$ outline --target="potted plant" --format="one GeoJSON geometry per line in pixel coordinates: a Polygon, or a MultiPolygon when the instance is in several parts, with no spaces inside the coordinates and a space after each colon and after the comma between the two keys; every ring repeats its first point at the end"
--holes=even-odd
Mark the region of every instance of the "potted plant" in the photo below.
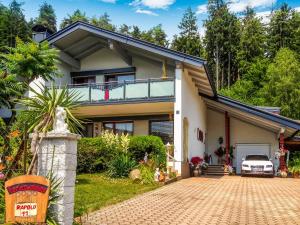
{"type": "Polygon", "coordinates": [[[200,176],[201,172],[202,172],[201,169],[201,164],[203,161],[203,159],[201,157],[197,156],[196,157],[192,157],[191,160],[190,165],[191,175],[196,176],[194,177],[200,176]]]}
{"type": "Polygon", "coordinates": [[[300,178],[300,154],[298,153],[299,154],[294,154],[291,161],[290,161],[288,169],[289,169],[289,173],[290,171],[295,178],[300,178]]]}

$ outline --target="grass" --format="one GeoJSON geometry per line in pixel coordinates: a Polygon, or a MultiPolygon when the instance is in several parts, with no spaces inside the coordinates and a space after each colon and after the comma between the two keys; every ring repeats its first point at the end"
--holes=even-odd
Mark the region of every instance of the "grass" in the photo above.
{"type": "Polygon", "coordinates": [[[100,174],[82,174],[77,176],[77,181],[75,191],[75,218],[89,212],[97,210],[103,207],[123,201],[128,199],[134,196],[154,189],[160,186],[157,184],[147,184],[149,185],[134,183],[129,179],[113,179],[108,177],[102,173],[100,174]]]}

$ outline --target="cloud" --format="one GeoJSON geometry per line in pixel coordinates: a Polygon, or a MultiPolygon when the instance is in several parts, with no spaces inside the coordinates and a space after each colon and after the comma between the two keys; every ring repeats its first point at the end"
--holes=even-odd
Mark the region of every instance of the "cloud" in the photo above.
{"type": "Polygon", "coordinates": [[[196,13],[199,14],[203,14],[207,13],[207,5],[205,4],[201,5],[200,4],[197,8],[197,9],[196,13]]]}
{"type": "Polygon", "coordinates": [[[262,23],[266,24],[270,22],[270,17],[271,11],[265,11],[261,12],[257,12],[256,15],[256,16],[261,18],[262,23]]]}
{"type": "Polygon", "coordinates": [[[247,6],[249,6],[253,8],[263,8],[270,7],[274,4],[275,4],[277,0],[233,0],[228,4],[229,8],[231,11],[236,13],[241,12],[245,10],[247,6]]]}
{"type": "Polygon", "coordinates": [[[294,11],[300,12],[300,7],[297,7],[293,9],[296,10],[294,11]]]}
{"type": "Polygon", "coordinates": [[[149,15],[152,16],[158,16],[158,14],[154,13],[155,12],[148,10],[138,9],[137,8],[136,13],[149,15]]]}
{"type": "Polygon", "coordinates": [[[134,1],[130,3],[130,5],[135,7],[140,6],[144,6],[153,9],[165,9],[169,7],[170,5],[174,4],[176,0],[134,0],[134,1]]]}
{"type": "Polygon", "coordinates": [[[115,4],[117,0],[99,0],[105,3],[110,3],[115,4]]]}

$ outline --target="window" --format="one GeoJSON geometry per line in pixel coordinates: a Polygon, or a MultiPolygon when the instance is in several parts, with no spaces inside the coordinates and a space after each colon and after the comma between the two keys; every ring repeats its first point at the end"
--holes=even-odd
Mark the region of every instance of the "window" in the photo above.
{"type": "Polygon", "coordinates": [[[105,82],[114,82],[123,83],[125,81],[133,81],[135,78],[135,76],[131,74],[126,74],[128,75],[109,75],[105,76],[105,82]]]}
{"type": "Polygon", "coordinates": [[[83,127],[82,133],[84,137],[93,137],[93,130],[94,126],[93,128],[93,123],[87,123],[83,124],[84,128],[83,127]]]}
{"type": "Polygon", "coordinates": [[[95,83],[95,76],[91,76],[89,77],[74,77],[73,80],[73,84],[86,84],[95,83]]]}
{"type": "Polygon", "coordinates": [[[116,134],[122,134],[122,133],[126,134],[133,135],[133,122],[106,122],[104,123],[103,124],[104,130],[107,130],[112,132],[116,134]]]}
{"type": "Polygon", "coordinates": [[[174,122],[172,121],[150,121],[150,134],[156,136],[160,137],[164,143],[165,144],[167,144],[169,142],[171,144],[173,144],[174,140],[174,135],[173,126],[174,122]]]}

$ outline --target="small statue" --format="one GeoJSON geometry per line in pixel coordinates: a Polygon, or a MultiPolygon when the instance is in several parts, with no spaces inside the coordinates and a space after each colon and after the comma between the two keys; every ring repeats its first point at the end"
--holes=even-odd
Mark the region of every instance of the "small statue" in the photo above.
{"type": "Polygon", "coordinates": [[[53,131],[50,132],[53,133],[70,133],[69,129],[68,131],[68,126],[66,122],[65,123],[66,116],[66,112],[64,108],[59,106],[57,106],[55,113],[55,117],[53,125],[53,131]]]}
{"type": "Polygon", "coordinates": [[[146,151],[144,158],[144,162],[147,163],[148,159],[148,153],[146,151]]]}
{"type": "Polygon", "coordinates": [[[275,174],[273,175],[278,176],[278,171],[280,164],[280,158],[281,154],[280,151],[278,151],[274,153],[276,154],[275,155],[273,163],[274,167],[274,170],[275,174]]]}
{"type": "Polygon", "coordinates": [[[160,171],[159,168],[156,168],[156,170],[154,174],[154,181],[158,182],[159,180],[160,175],[160,171]]]}

